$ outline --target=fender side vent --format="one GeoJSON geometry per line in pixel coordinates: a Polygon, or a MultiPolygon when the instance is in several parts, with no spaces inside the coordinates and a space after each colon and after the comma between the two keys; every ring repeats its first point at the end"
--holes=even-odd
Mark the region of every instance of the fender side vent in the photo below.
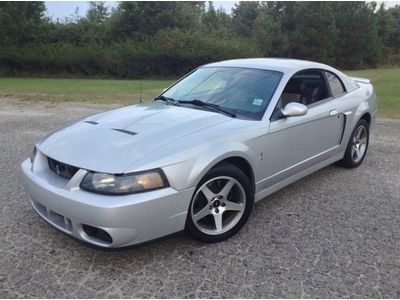
{"type": "Polygon", "coordinates": [[[97,125],[98,123],[94,121],[83,121],[83,122],[94,125],[97,125]]]}
{"type": "Polygon", "coordinates": [[[342,142],[346,127],[347,119],[347,117],[344,113],[343,118],[343,129],[341,133],[339,144],[343,143],[342,142]]]}
{"type": "Polygon", "coordinates": [[[138,133],[130,131],[121,129],[113,129],[113,130],[121,132],[127,134],[131,135],[135,135],[138,133]]]}

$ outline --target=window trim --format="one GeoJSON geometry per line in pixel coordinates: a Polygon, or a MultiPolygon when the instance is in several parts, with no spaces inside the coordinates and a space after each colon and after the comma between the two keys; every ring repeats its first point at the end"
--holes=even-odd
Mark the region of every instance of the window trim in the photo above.
{"type": "Polygon", "coordinates": [[[336,98],[340,97],[348,93],[348,92],[345,85],[344,84],[341,78],[335,73],[334,72],[323,69],[326,80],[330,93],[331,97],[336,98]],[[339,81],[344,91],[345,92],[339,93],[337,96],[333,95],[329,82],[328,78],[326,77],[326,73],[330,73],[334,75],[339,81]]]}

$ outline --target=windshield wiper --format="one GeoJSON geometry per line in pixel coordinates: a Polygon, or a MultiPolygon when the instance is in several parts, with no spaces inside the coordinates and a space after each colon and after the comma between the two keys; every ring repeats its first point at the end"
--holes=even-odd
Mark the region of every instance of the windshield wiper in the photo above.
{"type": "Polygon", "coordinates": [[[211,108],[218,112],[226,114],[234,118],[236,118],[236,114],[225,109],[220,107],[219,105],[211,103],[209,103],[196,99],[192,100],[179,100],[178,103],[183,104],[189,104],[197,106],[201,106],[211,108]]]}
{"type": "Polygon", "coordinates": [[[165,95],[161,95],[157,96],[157,97],[153,99],[153,101],[158,100],[160,100],[166,102],[166,103],[171,105],[180,106],[179,103],[179,102],[172,98],[164,96],[165,95]]]}

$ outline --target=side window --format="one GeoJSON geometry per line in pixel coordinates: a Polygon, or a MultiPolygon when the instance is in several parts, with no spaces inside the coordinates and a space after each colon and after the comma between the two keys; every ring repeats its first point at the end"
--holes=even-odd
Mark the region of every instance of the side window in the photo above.
{"type": "Polygon", "coordinates": [[[320,71],[313,70],[309,71],[303,71],[296,74],[289,80],[280,98],[279,104],[279,108],[283,108],[283,107],[290,102],[296,102],[301,103],[305,105],[309,105],[314,103],[325,99],[329,97],[328,89],[327,88],[325,79],[323,75],[320,71]]]}
{"type": "Polygon", "coordinates": [[[346,91],[342,83],[338,77],[332,73],[327,71],[325,71],[326,76],[333,96],[335,97],[346,92],[346,91]]]}

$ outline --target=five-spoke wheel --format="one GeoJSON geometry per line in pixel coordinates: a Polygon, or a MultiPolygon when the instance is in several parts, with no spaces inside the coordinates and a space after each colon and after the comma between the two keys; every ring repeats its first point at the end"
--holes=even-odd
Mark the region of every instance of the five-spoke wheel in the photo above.
{"type": "Polygon", "coordinates": [[[356,131],[353,137],[353,142],[351,150],[352,157],[353,161],[357,163],[359,161],[363,158],[367,147],[367,137],[368,133],[367,132],[367,128],[364,126],[359,126],[356,131]]]}
{"type": "Polygon", "coordinates": [[[246,203],[246,195],[242,186],[236,179],[226,176],[220,176],[209,180],[202,185],[195,195],[194,200],[191,206],[191,215],[194,221],[195,226],[202,232],[213,235],[220,234],[226,232],[234,226],[240,219],[245,209],[246,203]]]}
{"type": "Polygon", "coordinates": [[[353,168],[359,166],[362,162],[365,157],[368,148],[369,138],[369,126],[368,122],[364,119],[360,119],[356,125],[349,140],[344,157],[340,162],[340,164],[348,168],[353,168]]]}
{"type": "Polygon", "coordinates": [[[203,179],[200,183],[194,195],[189,209],[187,227],[194,236],[204,241],[211,242],[219,241],[227,238],[232,235],[241,228],[247,219],[251,211],[253,200],[249,178],[238,168],[230,164],[225,163],[212,169],[203,179]]]}

